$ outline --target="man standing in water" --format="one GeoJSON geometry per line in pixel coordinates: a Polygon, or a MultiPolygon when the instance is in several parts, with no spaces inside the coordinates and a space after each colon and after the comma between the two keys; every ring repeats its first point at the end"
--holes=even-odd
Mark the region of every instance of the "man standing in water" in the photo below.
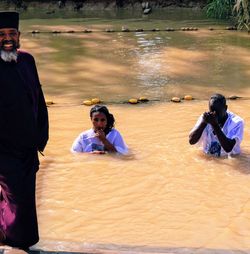
{"type": "Polygon", "coordinates": [[[17,12],[0,12],[0,184],[1,188],[0,203],[0,243],[23,249],[27,249],[39,241],[35,199],[36,173],[39,167],[38,151],[43,152],[48,139],[48,114],[34,59],[31,55],[25,52],[18,50],[20,33],[18,30],[19,16],[17,12]]]}
{"type": "Polygon", "coordinates": [[[206,112],[201,115],[196,124],[192,130],[189,136],[189,142],[191,145],[196,144],[198,141],[202,144],[204,153],[211,154],[217,156],[221,156],[229,154],[240,154],[240,144],[243,138],[243,134],[244,124],[243,120],[238,116],[227,110],[226,100],[224,96],[220,94],[215,94],[210,97],[209,103],[209,112],[206,112]]]}

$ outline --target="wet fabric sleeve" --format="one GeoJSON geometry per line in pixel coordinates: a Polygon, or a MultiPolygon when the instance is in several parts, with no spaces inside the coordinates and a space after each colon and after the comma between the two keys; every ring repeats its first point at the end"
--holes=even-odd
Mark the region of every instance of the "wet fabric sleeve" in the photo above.
{"type": "Polygon", "coordinates": [[[84,150],[86,146],[87,145],[83,142],[82,135],[81,133],[75,140],[73,143],[72,147],[71,148],[71,152],[76,153],[84,152],[84,150]]]}
{"type": "MultiPolygon", "coordinates": [[[[203,131],[199,140],[196,144],[198,146],[203,146],[203,143],[207,140],[208,136],[207,134],[206,136],[207,130],[207,126],[203,131]]],[[[201,123],[203,118],[203,114],[202,116],[201,114],[197,121],[195,125],[191,131],[190,132],[190,133],[194,131],[201,123]]]]}
{"type": "Polygon", "coordinates": [[[113,143],[113,144],[115,147],[118,153],[125,155],[128,153],[128,148],[121,135],[117,130],[116,133],[113,143]]]}
{"type": "Polygon", "coordinates": [[[202,121],[203,114],[202,116],[201,114],[197,121],[194,127],[193,128],[190,132],[190,133],[198,127],[202,121]]]}
{"type": "Polygon", "coordinates": [[[243,137],[244,127],[244,123],[243,121],[239,121],[230,131],[227,136],[227,137],[231,139],[235,139],[236,140],[236,144],[234,145],[240,145],[241,141],[242,143],[243,137]]]}

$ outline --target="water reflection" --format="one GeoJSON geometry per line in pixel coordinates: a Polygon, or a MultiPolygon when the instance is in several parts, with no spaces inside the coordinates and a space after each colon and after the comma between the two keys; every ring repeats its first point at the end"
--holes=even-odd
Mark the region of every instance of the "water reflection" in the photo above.
{"type": "MultiPolygon", "coordinates": [[[[243,36],[241,32],[231,32],[216,30],[211,32],[206,28],[193,32],[176,31],[172,32],[157,32],[105,33],[105,27],[109,26],[121,29],[125,24],[132,28],[138,26],[138,20],[130,19],[114,20],[110,21],[98,19],[96,20],[82,19],[83,25],[93,29],[93,33],[87,34],[80,33],[66,34],[41,34],[34,36],[23,32],[23,47],[34,53],[38,62],[39,71],[45,92],[51,96],[64,96],[79,100],[95,96],[100,97],[107,101],[126,100],[131,97],[148,96],[154,99],[164,100],[173,96],[182,96],[187,93],[192,93],[194,97],[201,97],[200,88],[205,89],[207,95],[214,91],[226,93],[226,95],[236,94],[247,96],[249,75],[249,51],[248,38],[243,36]]],[[[25,27],[32,27],[46,31],[59,30],[82,30],[83,26],[72,20],[52,20],[49,23],[43,20],[38,24],[29,25],[29,20],[23,21],[25,27]]],[[[147,27],[157,27],[158,21],[153,19],[143,24],[147,27]]],[[[175,24],[181,27],[183,20],[175,24]]]]}
{"type": "Polygon", "coordinates": [[[151,39],[149,34],[141,33],[136,35],[138,39],[137,41],[139,46],[139,48],[135,53],[138,58],[138,68],[139,68],[137,76],[138,82],[138,86],[141,87],[143,92],[149,94],[154,98],[161,98],[162,90],[158,88],[160,87],[166,86],[168,82],[168,78],[160,71],[162,68],[162,63],[160,53],[161,55],[161,51],[159,47],[160,44],[164,43],[163,38],[158,36],[151,39]]]}
{"type": "MultiPolygon", "coordinates": [[[[99,42],[94,42],[90,48],[88,41],[83,37],[83,41],[64,38],[64,44],[63,46],[61,36],[50,38],[51,44],[42,46],[42,48],[46,54],[39,58],[41,64],[44,63],[41,67],[41,73],[51,73],[51,77],[47,75],[42,75],[42,80],[45,79],[45,83],[52,84],[47,88],[52,90],[57,83],[64,86],[67,82],[66,77],[62,79],[65,73],[70,77],[71,83],[79,84],[79,82],[88,84],[90,80],[81,76],[90,74],[90,79],[94,77],[97,70],[96,66],[91,64],[91,62],[103,67],[103,73],[98,77],[102,78],[99,84],[106,83],[112,86],[112,82],[116,86],[120,94],[124,93],[123,88],[127,87],[128,80],[130,84],[136,84],[123,97],[130,97],[139,92],[137,86],[141,87],[145,83],[145,88],[149,86],[161,86],[169,83],[169,79],[181,86],[184,94],[186,92],[185,85],[191,85],[216,86],[218,89],[220,86],[232,88],[236,93],[237,87],[246,86],[246,80],[249,76],[243,68],[244,62],[238,68],[238,61],[234,65],[235,57],[230,67],[225,63],[225,54],[228,61],[230,61],[227,51],[231,48],[219,46],[215,48],[214,53],[206,51],[200,52],[192,46],[191,48],[183,49],[175,48],[171,45],[162,47],[157,44],[157,40],[147,39],[139,36],[138,45],[141,50],[134,46],[133,40],[128,42],[124,36],[113,40],[106,45],[106,49],[100,48],[101,42],[104,38],[99,42]],[[59,72],[58,76],[52,75],[52,73],[56,73],[55,67],[59,72]],[[121,66],[121,73],[117,72],[117,66],[121,66]],[[110,71],[104,69],[110,65],[110,71]],[[116,59],[115,66],[111,63],[116,59]],[[92,55],[94,49],[96,56],[92,55]],[[143,80],[143,83],[137,81],[143,80]],[[225,73],[229,74],[225,77],[225,73]],[[97,47],[93,48],[94,44],[97,47]]],[[[167,94],[174,95],[173,91],[167,89],[167,94]]],[[[242,60],[246,53],[243,53],[241,59],[239,53],[238,58],[242,60]]],[[[98,86],[97,82],[93,80],[92,85],[98,86]]],[[[159,98],[166,97],[164,92],[159,98]]],[[[81,96],[84,97],[84,91],[82,91],[81,96]]],[[[114,96],[117,95],[114,88],[114,96]]],[[[113,93],[108,93],[109,97],[113,93]]],[[[109,87],[105,87],[108,91],[109,87]]]]}

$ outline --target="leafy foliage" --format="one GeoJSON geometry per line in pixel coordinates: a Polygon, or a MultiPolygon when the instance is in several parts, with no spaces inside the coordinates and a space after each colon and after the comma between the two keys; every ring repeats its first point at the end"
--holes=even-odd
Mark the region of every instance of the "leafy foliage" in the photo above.
{"type": "Polygon", "coordinates": [[[248,31],[250,31],[250,0],[209,0],[209,2],[205,8],[206,8],[206,12],[208,17],[210,17],[222,19],[226,19],[234,17],[237,20],[238,28],[239,29],[247,28],[248,31]]]}
{"type": "Polygon", "coordinates": [[[250,28],[250,15],[249,17],[250,9],[250,4],[249,0],[236,0],[236,2],[234,6],[233,11],[237,18],[238,22],[238,28],[241,29],[245,27],[249,32],[250,28]]]}
{"type": "Polygon", "coordinates": [[[232,15],[234,0],[210,0],[207,6],[206,7],[206,12],[208,17],[210,17],[224,19],[230,18],[232,15]]]}

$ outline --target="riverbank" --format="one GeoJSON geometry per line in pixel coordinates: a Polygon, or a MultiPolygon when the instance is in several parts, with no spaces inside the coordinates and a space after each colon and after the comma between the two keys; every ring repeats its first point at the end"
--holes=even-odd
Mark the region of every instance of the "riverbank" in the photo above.
{"type": "MultiPolygon", "coordinates": [[[[80,2],[78,1],[17,1],[10,1],[1,1],[0,5],[0,9],[14,9],[21,10],[34,9],[38,8],[51,10],[50,9],[56,10],[57,9],[73,10],[77,11],[82,10],[113,10],[118,8],[127,9],[142,9],[142,1],[140,0],[96,0],[88,0],[80,2]]],[[[150,7],[154,9],[174,7],[193,8],[202,9],[206,4],[207,0],[199,0],[201,1],[193,0],[176,0],[178,1],[170,0],[153,0],[149,1],[143,1],[149,3],[150,7]]]]}

